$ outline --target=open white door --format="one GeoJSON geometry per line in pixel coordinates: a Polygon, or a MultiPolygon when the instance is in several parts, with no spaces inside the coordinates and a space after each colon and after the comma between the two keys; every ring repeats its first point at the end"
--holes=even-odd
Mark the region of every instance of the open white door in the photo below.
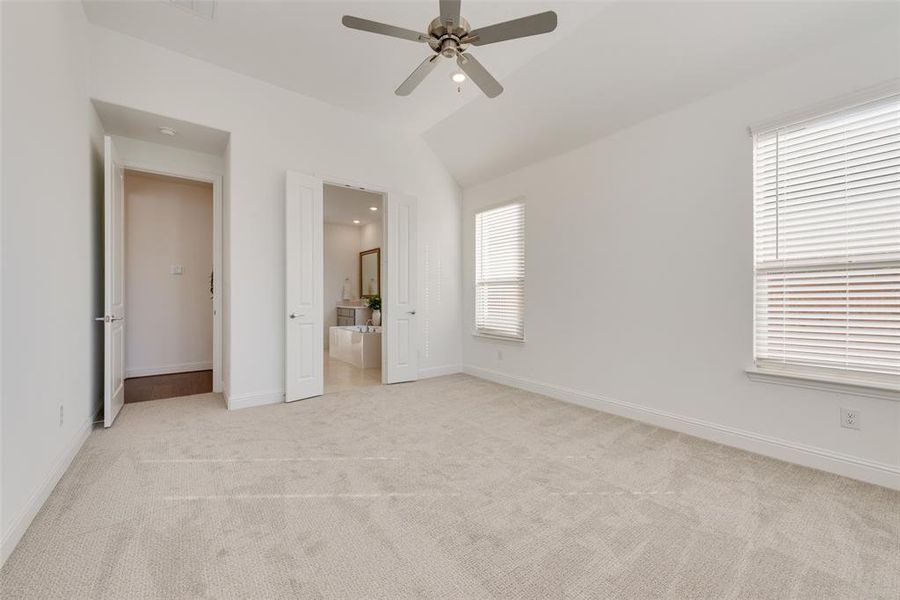
{"type": "Polygon", "coordinates": [[[322,344],[324,322],[323,291],[323,179],[288,171],[287,175],[285,208],[286,292],[285,400],[289,402],[324,394],[323,352],[322,344]]]}
{"type": "Polygon", "coordinates": [[[105,136],[104,166],[104,258],[104,316],[97,319],[103,321],[104,333],[104,427],[110,427],[124,404],[124,325],[125,311],[124,288],[124,171],[110,136],[105,136]]]}
{"type": "Polygon", "coordinates": [[[383,361],[385,383],[396,383],[416,380],[418,376],[418,356],[416,308],[417,289],[416,278],[417,257],[416,246],[417,215],[415,197],[390,193],[385,196],[387,253],[385,258],[387,274],[387,289],[383,306],[385,323],[386,349],[383,361]]]}

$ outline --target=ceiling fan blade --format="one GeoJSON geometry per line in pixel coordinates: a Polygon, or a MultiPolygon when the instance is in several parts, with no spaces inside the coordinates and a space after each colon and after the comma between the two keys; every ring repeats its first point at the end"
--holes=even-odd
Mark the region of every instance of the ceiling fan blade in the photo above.
{"type": "Polygon", "coordinates": [[[476,46],[480,46],[498,42],[552,32],[557,27],[557,15],[553,10],[492,25],[472,31],[467,37],[467,42],[476,46]]]}
{"type": "Polygon", "coordinates": [[[342,19],[343,25],[349,28],[408,40],[418,42],[426,42],[430,39],[428,35],[411,30],[353,16],[345,15],[342,19]]]}
{"type": "Polygon", "coordinates": [[[503,92],[503,87],[470,53],[459,53],[457,56],[457,64],[475,83],[485,94],[488,98],[494,98],[503,92]]]}
{"type": "Polygon", "coordinates": [[[452,24],[453,27],[457,26],[460,22],[460,8],[461,0],[440,0],[439,4],[440,8],[440,15],[441,21],[445,24],[452,24]]]}
{"type": "Polygon", "coordinates": [[[410,75],[396,90],[395,94],[399,96],[408,96],[424,79],[435,67],[441,55],[437,54],[424,60],[410,75]]]}

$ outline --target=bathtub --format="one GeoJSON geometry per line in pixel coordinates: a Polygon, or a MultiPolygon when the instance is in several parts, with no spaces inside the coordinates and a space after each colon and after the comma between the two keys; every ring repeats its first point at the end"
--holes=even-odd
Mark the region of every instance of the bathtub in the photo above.
{"type": "Polygon", "coordinates": [[[354,365],[359,368],[381,368],[381,327],[351,326],[331,326],[329,330],[329,356],[334,359],[340,360],[354,365]]]}

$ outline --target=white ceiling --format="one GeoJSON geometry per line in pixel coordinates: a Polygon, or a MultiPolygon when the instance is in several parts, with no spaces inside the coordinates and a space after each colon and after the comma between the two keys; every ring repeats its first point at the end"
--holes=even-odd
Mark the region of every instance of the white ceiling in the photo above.
{"type": "Polygon", "coordinates": [[[504,174],[531,163],[575,148],[598,138],[733,85],[750,76],[774,69],[823,45],[863,34],[864,30],[892,26],[895,36],[900,30],[900,3],[826,2],[620,2],[611,5],[581,27],[578,32],[540,55],[503,82],[515,93],[505,93],[493,100],[478,98],[424,134],[427,142],[463,187],[504,174]],[[470,141],[463,153],[443,142],[450,136],[470,141]]]}
{"type": "Polygon", "coordinates": [[[229,138],[229,133],[219,130],[179,120],[100,101],[93,100],[97,114],[107,134],[142,140],[183,149],[220,156],[224,154],[229,138]],[[176,130],[176,136],[163,135],[160,131],[160,127],[169,127],[176,130]]]}
{"type": "Polygon", "coordinates": [[[454,65],[447,60],[408,98],[396,97],[393,91],[429,52],[423,45],[347,29],[339,21],[344,13],[421,30],[437,13],[438,0],[395,2],[216,2],[213,20],[198,17],[163,0],[136,2],[83,0],[89,20],[98,24],[327,102],[420,131],[460,184],[472,184],[587,143],[591,140],[689,102],[810,53],[819,47],[878,28],[900,27],[900,2],[787,1],[655,2],[630,1],[534,2],[463,0],[463,14],[475,27],[550,9],[559,13],[559,28],[551,34],[471,49],[505,86],[504,94],[489,101],[468,81],[459,95],[449,77],[454,65]],[[449,139],[465,141],[462,153],[449,139]]]}
{"type": "MultiPolygon", "coordinates": [[[[439,14],[438,0],[422,0],[398,2],[266,2],[238,1],[216,2],[213,20],[203,19],[165,0],[126,2],[119,0],[83,0],[87,17],[91,22],[345,108],[399,123],[420,132],[446,117],[481,94],[469,81],[459,94],[450,78],[456,63],[446,59],[410,97],[398,97],[393,92],[431,52],[427,45],[348,29],[341,24],[341,16],[348,14],[425,32],[428,23],[439,14]]],[[[463,0],[462,14],[476,27],[551,9],[559,13],[559,28],[552,34],[474,49],[474,54],[500,80],[573,31],[579,22],[598,11],[602,5],[595,2],[538,1],[528,2],[463,0]]]]}
{"type": "Polygon", "coordinates": [[[372,223],[380,223],[382,219],[382,196],[376,193],[368,192],[348,187],[325,184],[324,189],[323,201],[324,207],[324,223],[361,226],[372,223]],[[372,206],[377,207],[377,211],[369,210],[372,206]],[[352,220],[359,220],[360,224],[354,224],[352,220]]]}

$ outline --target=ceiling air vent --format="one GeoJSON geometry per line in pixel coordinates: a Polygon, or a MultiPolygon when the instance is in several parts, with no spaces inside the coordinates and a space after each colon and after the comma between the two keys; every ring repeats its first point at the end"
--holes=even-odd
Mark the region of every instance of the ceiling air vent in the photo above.
{"type": "Polygon", "coordinates": [[[212,20],[215,7],[215,0],[168,0],[170,4],[195,15],[208,20],[212,20]]]}

